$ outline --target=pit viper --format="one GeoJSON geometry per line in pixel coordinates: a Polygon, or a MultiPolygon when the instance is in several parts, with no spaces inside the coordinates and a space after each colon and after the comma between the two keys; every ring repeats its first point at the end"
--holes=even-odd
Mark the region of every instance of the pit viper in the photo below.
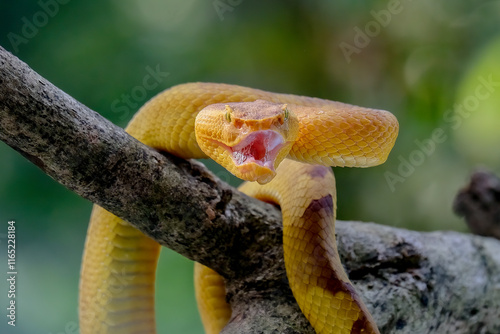
{"type": "MultiPolygon", "coordinates": [[[[283,217],[283,240],[285,267],[292,292],[300,308],[317,333],[379,333],[375,322],[349,280],[340,262],[336,244],[334,227],[336,201],[335,180],[330,166],[355,167],[375,166],[385,161],[395,142],[399,127],[396,118],[387,111],[365,108],[317,98],[268,92],[234,85],[210,83],[188,83],[169,88],[147,102],[137,113],[126,128],[128,133],[143,143],[159,150],[164,150],[182,158],[211,158],[238,177],[247,181],[239,189],[249,195],[280,206],[283,217]]],[[[86,239],[80,280],[79,313],[81,333],[155,333],[154,298],[155,274],[160,245],[124,221],[96,205],[93,210],[86,239]]],[[[218,333],[231,318],[231,309],[225,300],[224,279],[209,268],[196,263],[195,272],[196,297],[206,333],[218,333]]]]}

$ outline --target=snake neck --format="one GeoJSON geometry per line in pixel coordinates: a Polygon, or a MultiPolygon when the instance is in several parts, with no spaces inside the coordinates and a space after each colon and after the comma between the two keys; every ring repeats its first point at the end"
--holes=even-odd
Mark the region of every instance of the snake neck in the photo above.
{"type": "Polygon", "coordinates": [[[283,218],[293,223],[284,223],[283,231],[284,237],[284,254],[286,270],[292,292],[303,313],[318,333],[346,333],[379,333],[370,314],[356,292],[341,264],[335,239],[334,220],[335,211],[333,198],[330,194],[319,199],[311,201],[300,217],[283,218]]]}
{"type": "Polygon", "coordinates": [[[331,168],[315,165],[309,165],[286,159],[280,166],[275,179],[268,184],[260,187],[251,183],[244,184],[241,188],[243,192],[262,200],[280,205],[283,217],[283,240],[285,267],[292,292],[301,310],[318,334],[336,333],[341,334],[361,333],[368,334],[379,334],[376,325],[366,307],[357,294],[340,261],[335,235],[335,220],[336,202],[335,181],[331,168]]]}

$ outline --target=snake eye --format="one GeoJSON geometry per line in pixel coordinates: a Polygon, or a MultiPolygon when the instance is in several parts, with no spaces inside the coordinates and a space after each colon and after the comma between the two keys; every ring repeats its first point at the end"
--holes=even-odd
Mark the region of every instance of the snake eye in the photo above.
{"type": "Polygon", "coordinates": [[[227,122],[231,122],[231,113],[233,112],[232,108],[228,105],[226,105],[225,108],[226,109],[225,116],[224,116],[227,122]]]}
{"type": "Polygon", "coordinates": [[[290,112],[289,111],[286,106],[285,104],[284,111],[284,117],[285,121],[288,120],[290,112]]]}

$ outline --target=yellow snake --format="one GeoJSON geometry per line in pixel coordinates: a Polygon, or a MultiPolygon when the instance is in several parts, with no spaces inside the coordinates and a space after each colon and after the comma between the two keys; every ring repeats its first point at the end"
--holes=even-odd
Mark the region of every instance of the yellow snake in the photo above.
{"type": "MultiPolygon", "coordinates": [[[[251,182],[243,183],[240,190],[261,200],[277,203],[281,208],[283,216],[283,240],[286,271],[290,286],[298,305],[317,333],[379,333],[377,326],[350,282],[340,262],[336,245],[334,227],[336,198],[334,178],[330,166],[367,167],[383,163],[394,145],[398,132],[398,123],[395,117],[387,111],[364,108],[316,98],[274,93],[233,85],[209,83],[190,83],[173,87],[159,94],[142,107],[127,127],[127,132],[142,142],[157,149],[166,151],[183,158],[203,158],[210,157],[238,177],[251,182]]],[[[160,246],[127,223],[96,205],[92,214],[86,242],[81,274],[79,312],[81,333],[155,333],[154,302],[155,273],[160,246]]],[[[230,306],[225,303],[224,279],[210,269],[197,264],[195,270],[196,296],[206,333],[219,333],[231,316],[230,306]]]]}

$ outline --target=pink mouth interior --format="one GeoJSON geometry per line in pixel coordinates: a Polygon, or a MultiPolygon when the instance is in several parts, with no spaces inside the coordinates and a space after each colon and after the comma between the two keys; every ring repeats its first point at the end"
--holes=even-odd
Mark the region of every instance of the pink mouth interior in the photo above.
{"type": "Polygon", "coordinates": [[[277,132],[270,130],[263,130],[252,133],[238,144],[231,148],[232,158],[237,165],[241,165],[249,163],[257,163],[257,164],[268,168],[274,171],[274,161],[278,152],[284,144],[283,137],[277,132]]]}

